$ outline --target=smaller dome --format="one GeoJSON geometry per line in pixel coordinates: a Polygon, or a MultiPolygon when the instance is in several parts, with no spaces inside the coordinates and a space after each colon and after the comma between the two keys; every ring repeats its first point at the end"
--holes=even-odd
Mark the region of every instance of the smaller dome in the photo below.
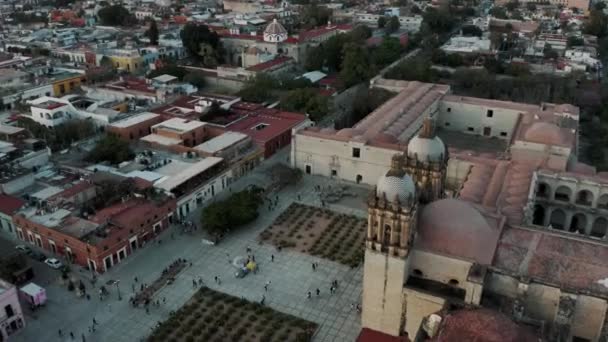
{"type": "Polygon", "coordinates": [[[398,198],[400,202],[405,203],[410,196],[415,197],[416,192],[414,183],[410,176],[406,175],[402,177],[392,176],[385,176],[380,177],[378,181],[376,189],[376,196],[381,197],[386,196],[386,199],[391,202],[398,198]]]}
{"type": "Polygon", "coordinates": [[[410,158],[417,157],[418,160],[423,161],[429,161],[434,162],[441,161],[446,154],[446,149],[444,144],[440,138],[436,136],[432,138],[424,138],[416,136],[409,141],[407,149],[407,153],[410,158]]]}
{"type": "Polygon", "coordinates": [[[567,140],[562,131],[560,127],[552,123],[544,122],[536,122],[529,127],[526,131],[524,137],[528,141],[542,144],[551,145],[561,145],[565,144],[567,140]]]}
{"type": "Polygon", "coordinates": [[[288,37],[288,33],[286,29],[274,18],[273,22],[268,25],[265,29],[263,34],[264,38],[264,41],[269,42],[281,42],[285,41],[288,37]]]}

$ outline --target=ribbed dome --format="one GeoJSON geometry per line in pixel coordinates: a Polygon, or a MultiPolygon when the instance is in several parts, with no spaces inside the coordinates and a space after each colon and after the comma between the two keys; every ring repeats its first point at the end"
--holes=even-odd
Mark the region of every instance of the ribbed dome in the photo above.
{"type": "Polygon", "coordinates": [[[286,40],[288,36],[288,31],[274,18],[273,22],[268,25],[264,31],[264,41],[269,42],[281,42],[286,40]]]}
{"type": "Polygon", "coordinates": [[[441,161],[444,157],[446,153],[446,149],[444,144],[440,138],[436,136],[432,138],[424,138],[416,136],[410,140],[408,144],[407,153],[410,158],[414,158],[416,156],[418,160],[423,161],[429,161],[434,162],[441,161]]]}
{"type": "Polygon", "coordinates": [[[559,127],[554,124],[546,122],[536,122],[529,127],[525,133],[524,138],[529,141],[542,144],[551,145],[563,145],[567,139],[566,138],[559,127]]]}
{"type": "Polygon", "coordinates": [[[386,199],[391,202],[398,198],[400,202],[404,203],[411,195],[414,199],[416,191],[414,183],[409,175],[404,175],[403,177],[391,176],[382,176],[378,181],[376,189],[376,196],[381,197],[386,196],[386,199]]]}

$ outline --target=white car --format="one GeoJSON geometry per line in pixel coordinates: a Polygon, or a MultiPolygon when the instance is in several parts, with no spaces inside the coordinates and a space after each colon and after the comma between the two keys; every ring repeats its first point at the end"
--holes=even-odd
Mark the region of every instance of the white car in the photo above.
{"type": "Polygon", "coordinates": [[[23,245],[17,245],[15,248],[19,251],[24,252],[22,253],[30,254],[32,251],[30,247],[23,245]]]}
{"type": "Polygon", "coordinates": [[[44,261],[48,266],[52,268],[57,269],[61,268],[63,265],[60,261],[54,258],[49,258],[44,261]]]}

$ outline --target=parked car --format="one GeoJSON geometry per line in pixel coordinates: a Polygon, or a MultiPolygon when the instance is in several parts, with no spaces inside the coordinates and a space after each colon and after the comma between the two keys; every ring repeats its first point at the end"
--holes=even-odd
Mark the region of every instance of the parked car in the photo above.
{"type": "Polygon", "coordinates": [[[49,258],[44,261],[49,267],[56,269],[59,269],[64,266],[63,265],[60,261],[54,258],[49,258]]]}
{"type": "Polygon", "coordinates": [[[29,255],[30,254],[32,253],[32,249],[29,247],[25,245],[18,245],[14,247],[19,251],[29,255]]]}
{"type": "Polygon", "coordinates": [[[30,254],[29,252],[30,257],[31,257],[35,260],[40,261],[44,261],[47,259],[46,255],[40,252],[32,250],[30,254]]]}

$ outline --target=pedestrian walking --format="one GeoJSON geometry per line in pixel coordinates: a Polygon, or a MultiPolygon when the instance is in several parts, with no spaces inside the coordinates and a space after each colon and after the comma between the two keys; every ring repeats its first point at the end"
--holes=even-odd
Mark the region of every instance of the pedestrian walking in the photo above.
{"type": "Polygon", "coordinates": [[[330,294],[334,294],[335,289],[334,288],[332,285],[330,288],[330,294]]]}
{"type": "Polygon", "coordinates": [[[70,337],[73,341],[74,338],[74,336],[73,332],[70,332],[70,337]]]}
{"type": "Polygon", "coordinates": [[[58,330],[58,334],[61,338],[63,335],[63,333],[61,329],[58,330]]]}
{"type": "Polygon", "coordinates": [[[140,287],[140,291],[143,291],[144,289],[144,284],[142,283],[140,287]]]}
{"type": "Polygon", "coordinates": [[[193,287],[194,288],[198,287],[197,286],[197,282],[195,278],[194,277],[192,281],[193,287]]]}
{"type": "Polygon", "coordinates": [[[85,335],[83,334],[81,334],[82,342],[86,342],[85,335]]]}
{"type": "Polygon", "coordinates": [[[312,270],[315,271],[316,271],[316,267],[315,263],[312,263],[312,270]]]}
{"type": "Polygon", "coordinates": [[[261,305],[264,305],[265,300],[265,296],[264,294],[260,302],[261,305]]]}
{"type": "Polygon", "coordinates": [[[137,276],[135,277],[134,278],[135,283],[139,282],[138,281],[138,277],[137,276]]]}
{"type": "Polygon", "coordinates": [[[350,308],[351,312],[355,307],[355,304],[353,303],[350,304],[350,308]]]}
{"type": "Polygon", "coordinates": [[[135,284],[133,282],[132,287],[132,291],[135,292],[136,292],[135,284]]]}
{"type": "Polygon", "coordinates": [[[316,295],[319,296],[320,296],[320,289],[317,288],[316,291],[316,295]]]}
{"type": "Polygon", "coordinates": [[[87,301],[88,299],[90,302],[91,297],[90,294],[86,294],[87,301]]]}
{"type": "Polygon", "coordinates": [[[272,253],[271,258],[271,262],[274,262],[274,256],[272,253]]]}
{"type": "Polygon", "coordinates": [[[215,283],[218,283],[218,278],[219,280],[218,276],[215,276],[214,279],[215,283]]]}
{"type": "Polygon", "coordinates": [[[361,313],[361,307],[359,303],[358,305],[357,303],[356,308],[357,313],[361,313]]]}
{"type": "Polygon", "coordinates": [[[147,307],[145,308],[146,314],[147,314],[151,313],[149,312],[149,308],[147,307]]]}
{"type": "Polygon", "coordinates": [[[308,291],[307,294],[307,299],[311,299],[312,294],[311,291],[308,291]]]}
{"type": "Polygon", "coordinates": [[[299,194],[297,196],[299,202],[301,199],[301,195],[299,194]]]}
{"type": "Polygon", "coordinates": [[[93,320],[92,319],[94,325],[98,324],[97,323],[96,319],[94,317],[93,320]]]}
{"type": "Polygon", "coordinates": [[[162,300],[163,302],[164,305],[166,303],[166,299],[164,296],[162,300]]]}

